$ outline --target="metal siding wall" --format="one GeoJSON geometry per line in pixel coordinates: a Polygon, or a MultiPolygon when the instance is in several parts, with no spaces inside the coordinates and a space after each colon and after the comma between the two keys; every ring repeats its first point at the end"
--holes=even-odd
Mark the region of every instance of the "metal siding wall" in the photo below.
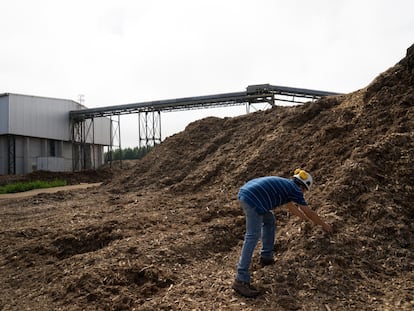
{"type": "Polygon", "coordinates": [[[110,124],[110,119],[108,118],[95,118],[93,121],[93,133],[92,130],[91,119],[89,119],[85,121],[85,125],[86,129],[89,129],[89,132],[86,138],[86,142],[89,143],[93,143],[100,145],[110,145],[110,129],[111,131],[110,124]]]}
{"type": "Polygon", "coordinates": [[[96,169],[103,165],[104,163],[104,157],[103,146],[99,145],[91,145],[91,168],[95,168],[96,169]]]}
{"type": "Polygon", "coordinates": [[[37,168],[41,170],[51,171],[58,172],[64,171],[64,160],[63,158],[55,157],[41,157],[37,158],[37,168]]]}
{"type": "Polygon", "coordinates": [[[42,156],[43,155],[42,150],[42,139],[34,138],[30,138],[29,151],[30,152],[28,162],[29,160],[28,166],[29,164],[30,171],[32,171],[38,169],[37,166],[37,158],[42,156]]]}
{"type": "Polygon", "coordinates": [[[77,103],[67,100],[10,94],[10,133],[17,135],[37,137],[41,137],[59,140],[69,141],[71,138],[69,123],[69,111],[78,109],[79,105],[77,103]]]}
{"type": "Polygon", "coordinates": [[[65,142],[63,143],[62,152],[62,156],[64,159],[64,170],[67,171],[72,171],[72,144],[67,142],[65,142]]]}
{"type": "Polygon", "coordinates": [[[31,156],[30,161],[31,161],[33,169],[44,169],[52,171],[72,171],[72,151],[70,142],[57,142],[62,145],[62,153],[55,157],[50,157],[45,151],[45,144],[47,145],[48,141],[44,139],[33,139],[32,137],[31,142],[31,156]]]}
{"type": "Polygon", "coordinates": [[[111,131],[110,124],[110,119],[108,118],[100,118],[96,120],[95,128],[96,134],[97,139],[95,139],[95,143],[97,144],[104,145],[110,145],[110,135],[111,137],[110,129],[111,131]]]}
{"type": "Polygon", "coordinates": [[[9,97],[7,96],[3,96],[1,97],[0,98],[0,135],[2,134],[6,134],[8,133],[9,117],[9,106],[8,101],[9,97]]]}
{"type": "MultiPolygon", "coordinates": [[[[44,152],[44,145],[47,140],[38,138],[31,138],[20,136],[16,136],[16,174],[26,174],[31,172],[34,170],[45,169],[55,171],[72,171],[72,148],[70,142],[63,142],[62,151],[62,156],[56,157],[48,157],[44,152]],[[39,163],[44,163],[45,159],[48,161],[47,166],[39,167],[39,163]]],[[[8,161],[7,140],[5,136],[0,136],[0,174],[8,174],[8,161]]]]}

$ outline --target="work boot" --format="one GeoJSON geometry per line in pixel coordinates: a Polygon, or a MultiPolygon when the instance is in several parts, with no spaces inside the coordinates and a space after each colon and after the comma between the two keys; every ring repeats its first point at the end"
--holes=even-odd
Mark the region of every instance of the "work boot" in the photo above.
{"type": "Polygon", "coordinates": [[[233,284],[232,287],[237,293],[243,296],[248,298],[252,298],[257,297],[260,293],[261,292],[249,284],[251,283],[240,281],[236,279],[233,284]]]}
{"type": "Polygon", "coordinates": [[[260,257],[260,264],[262,267],[270,265],[274,265],[275,263],[274,259],[272,258],[268,258],[260,257]]]}

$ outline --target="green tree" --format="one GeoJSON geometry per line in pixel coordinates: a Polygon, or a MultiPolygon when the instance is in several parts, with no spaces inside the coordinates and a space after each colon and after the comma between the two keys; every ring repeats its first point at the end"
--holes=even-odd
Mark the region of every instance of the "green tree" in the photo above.
{"type": "Polygon", "coordinates": [[[105,154],[105,158],[107,161],[128,160],[136,159],[140,159],[142,158],[152,150],[153,146],[146,146],[142,147],[139,147],[120,149],[113,150],[106,153],[105,154]]]}

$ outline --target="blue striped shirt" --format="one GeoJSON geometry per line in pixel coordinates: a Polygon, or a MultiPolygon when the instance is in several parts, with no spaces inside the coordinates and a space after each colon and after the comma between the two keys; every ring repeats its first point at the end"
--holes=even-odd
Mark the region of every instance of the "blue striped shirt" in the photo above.
{"type": "Polygon", "coordinates": [[[250,180],[240,188],[238,195],[239,200],[246,202],[249,206],[254,207],[258,214],[263,214],[272,209],[292,201],[297,204],[302,205],[308,205],[304,198],[302,190],[293,180],[275,176],[268,176],[266,177],[262,177],[250,180]]]}

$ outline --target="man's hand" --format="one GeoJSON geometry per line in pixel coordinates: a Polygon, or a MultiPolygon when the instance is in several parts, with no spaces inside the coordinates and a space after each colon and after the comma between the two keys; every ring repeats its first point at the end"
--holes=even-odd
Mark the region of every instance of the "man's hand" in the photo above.
{"type": "Polygon", "coordinates": [[[312,210],[307,206],[303,206],[301,205],[297,206],[291,202],[290,201],[287,205],[287,206],[289,210],[292,214],[297,216],[303,220],[309,220],[316,224],[321,226],[326,232],[331,233],[333,232],[333,227],[322,220],[317,214],[317,213],[312,210]]]}
{"type": "Polygon", "coordinates": [[[307,206],[304,206],[300,205],[299,208],[303,213],[304,214],[314,223],[321,226],[324,230],[330,233],[334,232],[332,226],[323,221],[318,215],[318,214],[311,209],[307,206]]]}

